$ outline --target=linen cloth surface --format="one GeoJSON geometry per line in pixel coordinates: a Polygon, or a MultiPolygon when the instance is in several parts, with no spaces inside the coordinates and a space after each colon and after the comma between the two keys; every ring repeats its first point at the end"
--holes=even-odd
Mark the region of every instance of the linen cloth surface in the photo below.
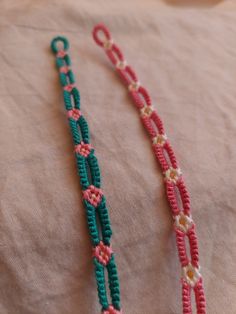
{"type": "Polygon", "coordinates": [[[166,131],[175,150],[191,196],[193,218],[196,222],[201,263],[209,314],[236,314],[236,276],[235,272],[236,250],[236,180],[235,176],[236,168],[236,6],[235,1],[105,1],[2,0],[1,4],[0,23],[0,142],[1,146],[0,163],[0,314],[87,314],[100,313],[91,256],[91,247],[76,169],[71,136],[64,108],[62,92],[55,64],[55,57],[50,50],[50,43],[53,37],[60,35],[68,37],[73,69],[81,96],[81,109],[90,126],[92,142],[101,167],[102,187],[107,199],[113,231],[113,244],[120,278],[122,307],[125,314],[181,314],[181,271],[178,259],[170,211],[166,198],[161,170],[154,157],[150,143],[131,99],[103,52],[93,41],[91,32],[94,25],[102,21],[109,27],[117,44],[121,47],[129,64],[134,67],[142,83],[150,92],[155,107],[165,123],[166,131]]]}

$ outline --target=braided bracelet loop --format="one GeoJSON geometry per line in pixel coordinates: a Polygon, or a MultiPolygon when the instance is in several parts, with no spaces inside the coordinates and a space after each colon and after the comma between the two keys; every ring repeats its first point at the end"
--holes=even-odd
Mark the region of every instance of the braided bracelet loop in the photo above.
{"type": "Polygon", "coordinates": [[[92,254],[95,271],[99,301],[102,307],[102,314],[122,314],[120,303],[120,292],[118,274],[113,250],[110,242],[112,233],[108,211],[105,197],[101,188],[101,179],[100,170],[97,159],[95,155],[95,151],[90,142],[90,134],[87,122],[80,109],[80,95],[78,90],[75,85],[75,81],[73,73],[71,69],[71,61],[68,54],[69,44],[68,40],[64,37],[59,36],[53,39],[51,43],[51,48],[56,57],[56,65],[59,71],[60,82],[63,88],[64,103],[74,143],[74,150],[82,191],[83,201],[86,212],[88,227],[92,244],[92,254]],[[109,285],[111,304],[109,302],[107,294],[107,288],[105,275],[105,271],[107,271],[109,285]],[[58,44],[63,45],[63,48],[58,48],[58,44]]]}
{"type": "Polygon", "coordinates": [[[69,44],[68,40],[65,37],[59,36],[57,37],[56,37],[52,40],[51,44],[51,48],[53,52],[57,54],[60,51],[67,51],[69,48],[69,44]],[[62,43],[63,47],[61,50],[58,46],[58,44],[61,44],[62,43]]]}
{"type": "Polygon", "coordinates": [[[110,33],[106,26],[100,24],[93,29],[93,36],[95,41],[99,46],[103,47],[106,54],[113,64],[118,73],[127,87],[130,94],[136,106],[140,112],[140,118],[151,139],[154,153],[160,165],[163,172],[167,198],[169,202],[172,213],[174,224],[174,228],[179,258],[182,270],[182,294],[183,314],[192,314],[191,291],[194,291],[196,303],[197,314],[206,314],[206,304],[202,277],[200,272],[198,248],[198,244],[195,225],[191,215],[190,198],[180,169],[174,152],[165,132],[163,123],[157,112],[152,106],[152,102],[148,91],[141,85],[135,72],[126,62],[120,49],[113,41],[110,33]],[[105,47],[103,42],[98,39],[98,33],[103,32],[108,40],[113,43],[109,48],[105,47]],[[186,244],[186,239],[189,243],[188,247],[186,244]]]}

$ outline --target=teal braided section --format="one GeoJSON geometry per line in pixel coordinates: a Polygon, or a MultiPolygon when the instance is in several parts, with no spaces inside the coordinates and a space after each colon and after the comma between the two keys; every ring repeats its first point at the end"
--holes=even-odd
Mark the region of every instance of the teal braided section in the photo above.
{"type": "Polygon", "coordinates": [[[103,314],[121,314],[120,299],[120,291],[118,275],[113,251],[110,243],[112,232],[106,200],[101,189],[101,178],[99,165],[93,148],[90,142],[90,134],[88,124],[80,109],[80,94],[75,85],[75,79],[71,67],[71,60],[68,54],[69,44],[68,40],[64,37],[59,36],[53,39],[51,43],[51,48],[56,56],[56,65],[59,71],[59,76],[60,82],[63,88],[63,93],[64,103],[73,140],[75,149],[75,155],[78,174],[80,181],[83,197],[83,201],[86,213],[88,228],[93,248],[93,257],[97,287],[99,301],[101,305],[103,314]],[[106,280],[105,271],[107,271],[108,282],[106,285],[106,280]],[[108,288],[110,293],[108,299],[107,292],[108,288]],[[61,48],[57,47],[61,44],[61,48]]]}
{"type": "Polygon", "coordinates": [[[112,303],[115,307],[115,308],[119,308],[120,302],[120,296],[119,281],[116,264],[115,262],[114,255],[112,255],[111,259],[107,266],[108,273],[109,285],[111,295],[112,303]]]}
{"type": "Polygon", "coordinates": [[[112,232],[109,217],[108,210],[106,206],[106,201],[104,195],[103,198],[97,209],[99,218],[101,222],[101,229],[103,241],[106,245],[109,245],[110,243],[110,239],[112,235],[112,232]]]}
{"type": "Polygon", "coordinates": [[[64,101],[66,109],[69,110],[74,109],[72,108],[80,109],[80,95],[77,89],[75,88],[70,92],[72,93],[69,93],[66,91],[63,92],[64,101]]]}

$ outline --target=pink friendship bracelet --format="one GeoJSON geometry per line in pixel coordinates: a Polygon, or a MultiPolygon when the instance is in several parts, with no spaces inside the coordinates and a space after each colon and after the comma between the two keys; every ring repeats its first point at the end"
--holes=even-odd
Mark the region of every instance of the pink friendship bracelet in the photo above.
{"type": "Polygon", "coordinates": [[[167,198],[169,202],[173,217],[174,223],[174,229],[176,237],[176,241],[182,272],[182,276],[181,280],[182,286],[182,294],[183,314],[192,314],[191,293],[193,289],[195,295],[197,314],[206,314],[206,304],[202,276],[200,272],[198,245],[194,222],[191,215],[190,198],[188,191],[186,187],[174,152],[165,132],[163,123],[156,111],[152,106],[152,102],[148,92],[140,83],[137,76],[132,67],[127,64],[121,51],[117,45],[113,41],[110,32],[104,25],[100,24],[94,27],[93,33],[93,37],[96,43],[101,46],[121,77],[127,87],[130,94],[136,106],[140,112],[141,120],[151,139],[154,153],[161,167],[163,172],[166,189],[167,198]],[[189,252],[187,252],[186,239],[189,241],[189,252]],[[98,33],[102,33],[104,39],[102,40],[98,33]],[[178,200],[178,192],[181,200],[181,206],[178,200]]]}

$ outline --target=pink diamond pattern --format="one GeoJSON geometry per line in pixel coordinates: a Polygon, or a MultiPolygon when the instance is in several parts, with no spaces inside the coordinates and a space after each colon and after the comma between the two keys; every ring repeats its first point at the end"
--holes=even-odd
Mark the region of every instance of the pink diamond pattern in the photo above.
{"type": "Polygon", "coordinates": [[[110,305],[107,310],[103,311],[102,314],[122,314],[122,311],[117,310],[111,305],[110,305]]]}
{"type": "Polygon", "coordinates": [[[77,121],[80,117],[81,115],[81,111],[78,109],[75,108],[71,110],[68,110],[67,114],[68,118],[72,118],[77,121]]]}
{"type": "Polygon", "coordinates": [[[75,86],[75,84],[69,84],[65,86],[64,85],[64,90],[69,92],[73,91],[72,90],[75,86]]]}
{"type": "Polygon", "coordinates": [[[57,57],[64,58],[66,55],[67,54],[66,51],[62,50],[59,50],[57,53],[57,57]]]}
{"type": "Polygon", "coordinates": [[[84,191],[83,190],[83,195],[84,199],[85,199],[91,204],[96,208],[101,201],[102,197],[103,194],[101,189],[94,187],[96,186],[90,185],[89,188],[84,191]]]}
{"type": "Polygon", "coordinates": [[[113,252],[111,247],[106,245],[101,241],[100,242],[93,250],[93,255],[99,262],[105,266],[109,263],[111,256],[113,252]]]}
{"type": "Polygon", "coordinates": [[[89,155],[92,148],[91,144],[86,144],[83,142],[81,142],[81,143],[75,146],[75,152],[78,153],[84,157],[87,157],[89,155]]]}
{"type": "Polygon", "coordinates": [[[67,73],[69,72],[70,68],[67,66],[62,66],[60,69],[60,73],[68,74],[67,73]]]}

